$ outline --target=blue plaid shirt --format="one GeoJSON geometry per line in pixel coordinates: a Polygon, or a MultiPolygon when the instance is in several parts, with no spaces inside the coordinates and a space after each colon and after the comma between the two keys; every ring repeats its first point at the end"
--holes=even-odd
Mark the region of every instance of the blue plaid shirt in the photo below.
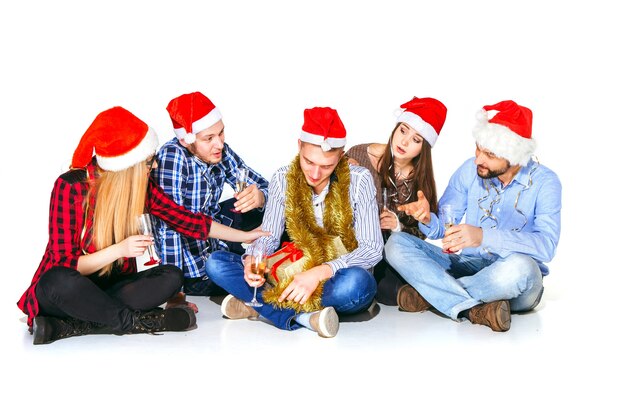
{"type": "MultiPolygon", "coordinates": [[[[243,160],[226,144],[224,144],[222,160],[216,164],[207,164],[192,154],[174,138],[162,146],[157,153],[158,167],[151,172],[155,180],[176,203],[183,206],[193,212],[200,212],[213,218],[217,221],[230,226],[228,219],[219,218],[220,207],[219,203],[225,182],[235,189],[235,172],[238,167],[247,167],[243,160]]],[[[206,276],[205,261],[210,253],[217,249],[227,249],[225,243],[216,239],[200,240],[190,239],[180,234],[168,226],[165,222],[159,221],[157,225],[156,238],[163,263],[176,265],[183,270],[185,278],[202,278],[206,276]]],[[[263,193],[267,202],[268,181],[248,167],[248,184],[255,184],[263,193]]]]}

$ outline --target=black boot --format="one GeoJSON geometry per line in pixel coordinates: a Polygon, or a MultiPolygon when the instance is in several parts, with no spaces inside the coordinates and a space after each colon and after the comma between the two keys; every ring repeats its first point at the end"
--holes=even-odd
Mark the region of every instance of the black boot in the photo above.
{"type": "Polygon", "coordinates": [[[167,331],[186,331],[196,327],[196,317],[194,312],[190,307],[183,306],[181,307],[175,307],[163,310],[159,308],[144,312],[135,312],[133,319],[133,326],[130,333],[153,333],[167,331]]]}
{"type": "Polygon", "coordinates": [[[112,333],[105,326],[95,323],[83,321],[73,318],[63,318],[40,316],[34,318],[33,333],[34,339],[33,344],[37,345],[42,344],[48,344],[60,339],[76,336],[91,334],[112,333]]]}

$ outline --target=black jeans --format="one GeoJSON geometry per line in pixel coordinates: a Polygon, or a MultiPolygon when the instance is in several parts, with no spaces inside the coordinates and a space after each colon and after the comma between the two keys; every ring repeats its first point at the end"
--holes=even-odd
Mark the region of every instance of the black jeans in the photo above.
{"type": "Polygon", "coordinates": [[[150,310],[161,305],[178,292],[183,283],[183,275],[180,269],[171,265],[161,265],[135,274],[125,275],[112,275],[105,277],[99,277],[95,274],[90,276],[84,276],[74,269],[63,267],[53,267],[41,276],[35,290],[40,309],[39,314],[45,316],[70,317],[85,321],[93,322],[110,327],[114,332],[127,333],[133,326],[133,312],[150,310]]]}

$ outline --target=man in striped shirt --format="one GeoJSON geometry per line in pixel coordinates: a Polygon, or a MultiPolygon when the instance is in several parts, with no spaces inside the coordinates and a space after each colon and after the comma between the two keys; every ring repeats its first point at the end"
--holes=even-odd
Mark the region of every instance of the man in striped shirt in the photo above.
{"type": "Polygon", "coordinates": [[[262,316],[281,329],[292,330],[304,326],[324,337],[334,337],[339,327],[337,314],[352,314],[365,310],[372,303],[376,290],[376,283],[370,270],[382,259],[383,240],[379,224],[374,182],[369,170],[358,166],[349,166],[344,156],[345,130],[336,110],[328,108],[305,109],[305,121],[299,143],[300,153],[291,165],[278,169],[270,184],[268,202],[261,229],[272,233],[259,239],[270,253],[277,250],[284,231],[288,233],[295,246],[303,252],[305,259],[315,259],[322,262],[309,262],[310,268],[294,275],[292,281],[277,296],[277,300],[268,300],[268,293],[276,288],[261,287],[265,281],[264,275],[252,274],[248,260],[243,266],[239,257],[227,252],[218,251],[211,254],[206,269],[216,282],[231,294],[222,302],[222,312],[227,318],[234,319],[262,316]],[[326,243],[331,236],[339,236],[348,253],[328,259],[315,254],[318,249],[330,254],[326,243]],[[253,308],[243,304],[253,297],[253,286],[257,287],[265,302],[262,306],[253,308]],[[301,308],[312,300],[322,285],[321,308],[316,310],[301,308]]]}
{"type": "MultiPolygon", "coordinates": [[[[225,183],[236,189],[236,174],[239,169],[245,169],[247,187],[241,192],[235,194],[234,208],[260,220],[267,197],[268,181],[253,170],[225,143],[224,124],[218,108],[202,93],[195,92],[182,95],[170,101],[167,108],[176,136],[160,148],[157,155],[159,167],[153,171],[153,177],[173,200],[193,212],[203,213],[226,225],[236,227],[232,222],[238,213],[229,214],[230,219],[222,218],[220,200],[225,183]]],[[[163,222],[158,223],[156,236],[163,263],[176,265],[184,271],[184,294],[179,294],[179,302],[183,302],[185,294],[206,296],[225,292],[210,280],[205,270],[205,262],[210,253],[218,249],[228,249],[226,243],[217,239],[199,240],[187,238],[163,222]]]]}

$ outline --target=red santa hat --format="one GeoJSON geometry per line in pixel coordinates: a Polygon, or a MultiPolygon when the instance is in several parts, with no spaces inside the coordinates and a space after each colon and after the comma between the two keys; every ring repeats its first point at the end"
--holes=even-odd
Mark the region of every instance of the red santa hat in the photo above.
{"type": "Polygon", "coordinates": [[[206,96],[199,92],[192,92],[194,93],[184,94],[171,100],[167,106],[167,110],[171,118],[176,136],[179,140],[183,140],[188,144],[194,143],[196,139],[196,133],[210,127],[222,119],[222,115],[216,106],[206,96]]]}
{"type": "Polygon", "coordinates": [[[519,105],[510,99],[493,105],[485,105],[477,114],[478,122],[473,131],[474,137],[478,146],[490,151],[499,157],[506,159],[513,165],[520,165],[525,166],[529,161],[536,147],[536,142],[532,137],[532,113],[530,109],[519,105]]]}
{"type": "Polygon", "coordinates": [[[447,109],[443,103],[436,99],[427,97],[423,98],[415,97],[408,102],[401,105],[401,109],[404,109],[398,118],[398,122],[403,122],[407,124],[412,128],[429,143],[433,148],[446,119],[447,109]]]}
{"type": "Polygon", "coordinates": [[[346,142],[346,130],[336,110],[328,107],[315,107],[313,108],[304,110],[304,121],[300,138],[301,141],[319,145],[323,151],[328,151],[333,148],[340,148],[345,146],[346,142]]]}
{"type": "Polygon", "coordinates": [[[156,152],[158,145],[158,139],[156,133],[149,126],[123,107],[114,107],[98,114],[81,139],[73,155],[72,168],[82,168],[89,164],[95,151],[98,166],[108,171],[121,171],[145,160],[156,152]]]}

